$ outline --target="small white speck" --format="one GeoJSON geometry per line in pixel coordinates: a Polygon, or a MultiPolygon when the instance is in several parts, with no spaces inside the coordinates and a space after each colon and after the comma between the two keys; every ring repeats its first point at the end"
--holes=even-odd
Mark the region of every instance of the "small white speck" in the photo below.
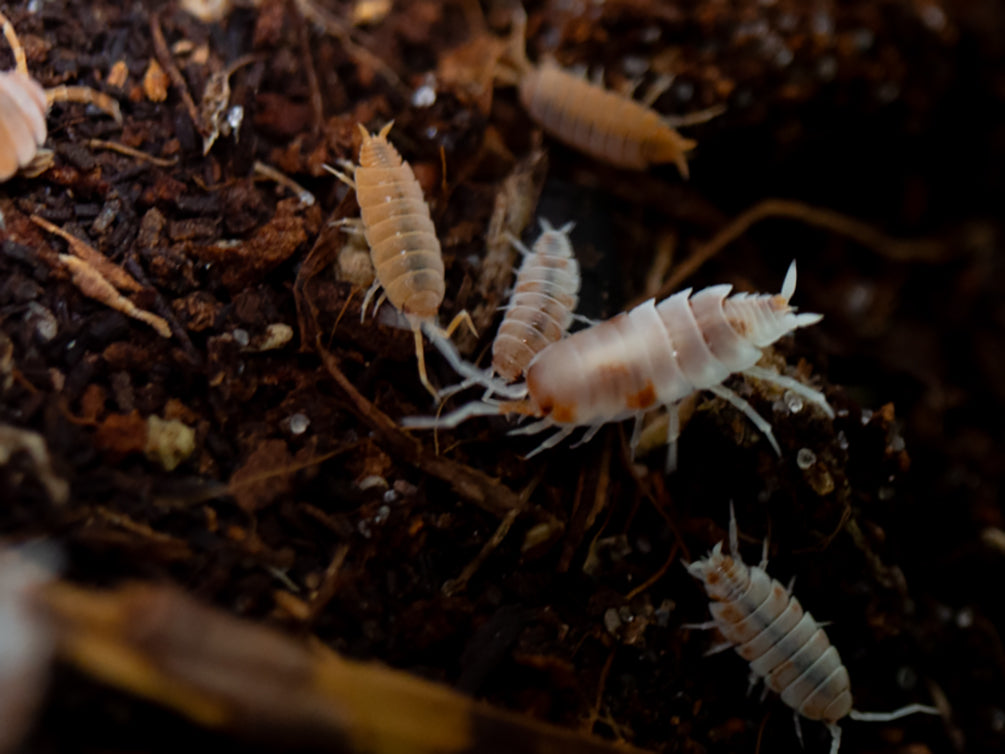
{"type": "Polygon", "coordinates": [[[694,84],[688,81],[679,81],[674,86],[674,91],[679,100],[683,102],[689,101],[693,98],[695,91],[694,84]]]}
{"type": "Polygon", "coordinates": [[[994,708],[991,713],[991,729],[997,733],[1000,733],[1005,730],[1005,712],[999,708],[994,708]]]}
{"type": "Polygon", "coordinates": [[[228,110],[226,118],[226,127],[225,131],[237,134],[243,121],[244,114],[244,110],[243,106],[237,105],[228,110]]]}
{"type": "Polygon", "coordinates": [[[863,28],[854,32],[852,35],[852,39],[858,51],[862,52],[871,48],[874,42],[874,35],[871,30],[863,28]]]}
{"type": "Polygon", "coordinates": [[[777,53],[774,58],[775,64],[779,67],[785,67],[792,63],[794,55],[788,47],[783,46],[777,53]]]}
{"type": "Polygon", "coordinates": [[[817,458],[814,452],[808,448],[802,448],[798,451],[796,461],[799,468],[804,471],[809,469],[816,463],[817,458]]]}
{"type": "Polygon", "coordinates": [[[843,450],[847,450],[849,446],[848,440],[843,430],[838,432],[836,440],[839,448],[843,450]]]}
{"type": "Polygon", "coordinates": [[[622,64],[624,72],[629,76],[636,77],[642,76],[649,69],[649,63],[647,59],[643,57],[630,55],[625,57],[622,64]]]}
{"type": "Polygon", "coordinates": [[[895,82],[885,82],[878,87],[876,94],[877,99],[884,104],[888,104],[896,100],[900,94],[900,88],[895,82]]]}
{"type": "Polygon", "coordinates": [[[384,503],[392,503],[398,500],[400,496],[398,492],[392,488],[385,491],[383,497],[384,503]]]}
{"type": "Polygon", "coordinates": [[[934,4],[927,4],[921,10],[921,18],[924,24],[934,31],[942,31],[946,23],[946,16],[942,9],[934,4]]]}
{"type": "Polygon", "coordinates": [[[426,138],[431,140],[435,138],[439,132],[435,126],[431,126],[426,129],[425,134],[426,138]]]}
{"type": "Polygon", "coordinates": [[[310,425],[310,419],[302,413],[298,412],[289,417],[289,431],[294,435],[299,435],[304,433],[310,425]]]}
{"type": "Polygon", "coordinates": [[[862,425],[867,425],[871,420],[873,416],[872,410],[868,409],[863,409],[861,413],[861,421],[862,425]]]}
{"type": "Polygon", "coordinates": [[[830,15],[824,12],[818,12],[813,14],[811,21],[811,29],[814,34],[821,36],[830,36],[834,30],[834,22],[830,15]]]}
{"type": "Polygon", "coordinates": [[[436,92],[434,88],[428,84],[422,86],[415,90],[412,97],[412,103],[414,107],[423,108],[432,106],[436,100],[436,92]]]}
{"type": "Polygon", "coordinates": [[[616,633],[621,626],[621,620],[617,610],[614,608],[610,608],[604,612],[604,623],[606,630],[610,633],[616,633]]]}
{"type": "Polygon", "coordinates": [[[803,399],[797,394],[791,391],[786,391],[784,394],[784,401],[790,413],[795,414],[799,413],[803,409],[804,405],[803,399]]]}
{"type": "Polygon", "coordinates": [[[817,72],[820,79],[824,81],[832,81],[836,75],[838,68],[837,60],[830,56],[825,56],[820,59],[817,65],[817,72]]]}
{"type": "Polygon", "coordinates": [[[390,515],[391,511],[390,507],[387,505],[381,505],[378,509],[373,519],[374,523],[380,525],[387,521],[390,515]]]}
{"type": "Polygon", "coordinates": [[[388,485],[387,481],[382,476],[376,475],[370,475],[359,480],[356,484],[357,488],[362,491],[365,491],[374,487],[382,487],[386,489],[388,485]]]}
{"type": "Polygon", "coordinates": [[[241,328],[237,328],[232,331],[232,336],[235,342],[242,347],[246,347],[250,343],[250,338],[248,332],[241,328]]]}
{"type": "Polygon", "coordinates": [[[973,624],[974,620],[974,614],[972,608],[967,607],[960,610],[956,615],[956,623],[959,628],[964,629],[970,628],[973,624]]]}
{"type": "Polygon", "coordinates": [[[906,444],[903,437],[899,435],[895,435],[892,439],[890,443],[890,450],[894,452],[900,452],[905,450],[906,444]]]}

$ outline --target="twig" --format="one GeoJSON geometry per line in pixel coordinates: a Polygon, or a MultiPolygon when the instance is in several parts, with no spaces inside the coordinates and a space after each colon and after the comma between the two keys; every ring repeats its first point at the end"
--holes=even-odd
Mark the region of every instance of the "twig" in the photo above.
{"type": "Polygon", "coordinates": [[[255,173],[268,179],[288,189],[296,196],[303,206],[314,206],[316,199],[312,193],[290,178],[276,169],[260,161],[256,160],[253,167],[255,173]]]}
{"type": "Polygon", "coordinates": [[[469,467],[426,451],[418,440],[405,433],[386,415],[364,397],[340,369],[337,357],[323,346],[320,332],[315,339],[315,345],[327,370],[351,400],[354,412],[380,435],[387,447],[403,460],[424,472],[449,484],[462,498],[499,517],[504,517],[514,510],[521,511],[526,509],[526,502],[498,480],[469,467]]]}
{"type": "Polygon", "coordinates": [[[133,148],[121,143],[93,138],[88,141],[88,146],[95,149],[105,149],[136,158],[150,163],[159,167],[171,167],[177,164],[178,160],[177,158],[168,159],[155,157],[144,152],[133,148]]]}
{"type": "Polygon", "coordinates": [[[175,62],[166,42],[161,25],[160,12],[151,14],[151,31],[155,55],[162,68],[166,71],[173,84],[178,91],[186,108],[195,128],[201,136],[205,137],[203,130],[199,111],[190,93],[186,82],[175,62]]]}
{"type": "Polygon", "coordinates": [[[711,239],[700,246],[686,259],[682,262],[660,288],[655,298],[662,298],[677,290],[684,281],[721,250],[741,236],[754,224],[764,219],[774,217],[787,217],[842,234],[894,261],[907,262],[936,262],[945,259],[947,248],[944,243],[930,240],[914,241],[897,239],[886,235],[870,225],[832,210],[816,207],[795,201],[780,199],[766,199],[746,210],[729,223],[711,239]]]}
{"type": "Polygon", "coordinates": [[[355,61],[371,67],[395,87],[400,95],[405,98],[410,97],[411,91],[401,80],[392,68],[380,58],[352,40],[350,30],[337,17],[310,0],[295,0],[295,5],[303,16],[322,27],[325,31],[340,40],[349,56],[355,61]]]}

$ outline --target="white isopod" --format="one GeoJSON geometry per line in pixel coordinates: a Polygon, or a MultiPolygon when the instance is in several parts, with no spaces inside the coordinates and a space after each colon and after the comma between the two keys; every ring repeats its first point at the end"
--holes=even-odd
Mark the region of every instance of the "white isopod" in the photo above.
{"type": "Polygon", "coordinates": [[[708,390],[740,410],[763,434],[777,452],[781,453],[769,424],[745,400],[722,384],[729,375],[738,373],[783,387],[821,408],[829,418],[835,416],[822,393],[791,378],[758,366],[763,349],[797,328],[815,324],[823,315],[797,312],[789,303],[796,286],[796,265],[792,261],[779,294],[730,294],[731,285],[716,285],[693,293],[689,288],[658,303],[651,299],[629,311],[558,341],[538,353],[527,370],[525,383],[492,386],[493,393],[510,400],[499,402],[485,400],[469,403],[442,417],[407,417],[402,424],[417,428],[449,428],[478,415],[513,414],[536,417],[541,420],[515,430],[511,434],[533,434],[556,426],[560,430],[540,444],[528,457],[560,443],[579,427],[588,428],[583,440],[588,441],[604,424],[634,417],[636,421],[631,444],[632,453],[637,448],[645,415],[663,405],[669,411],[667,471],[676,467],[676,442],[679,432],[677,404],[697,391],[708,390]]]}
{"type": "Polygon", "coordinates": [[[916,713],[938,714],[935,708],[913,703],[888,713],[866,713],[852,709],[849,675],[823,629],[788,590],[766,573],[766,550],[759,566],[747,566],[739,555],[737,527],[734,510],[730,505],[730,555],[723,554],[721,540],[705,558],[685,565],[690,574],[701,581],[711,601],[712,621],[687,627],[719,630],[725,641],[713,651],[732,648],[749,663],[754,678],[763,679],[767,687],[779,694],[783,702],[795,710],[797,730],[800,716],[824,722],[833,736],[830,754],[837,754],[841,738],[840,720],[846,717],[867,721],[887,721],[916,713]]]}

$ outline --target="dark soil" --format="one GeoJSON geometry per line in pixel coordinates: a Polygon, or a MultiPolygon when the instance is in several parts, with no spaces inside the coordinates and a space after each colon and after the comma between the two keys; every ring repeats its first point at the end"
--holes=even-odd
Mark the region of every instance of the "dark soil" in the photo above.
{"type": "MultiPolygon", "coordinates": [[[[227,611],[460,689],[500,707],[660,752],[800,751],[789,709],[776,697],[747,696],[747,667],[733,652],[704,657],[715,637],[681,625],[707,619],[707,600],[677,561],[698,557],[724,537],[732,501],[751,564],[769,536],[769,570],[822,622],[850,672],[857,709],[888,710],[913,702],[938,704],[945,716],[844,725],[843,752],[989,752],[1005,750],[1003,439],[1005,423],[1005,8],[992,0],[848,2],[556,2],[528,5],[528,55],[601,70],[612,89],[644,71],[642,89],[662,71],[676,76],[654,108],[670,115],[726,104],[723,115],[683,131],[698,141],[686,183],[670,165],[639,174],[613,169],[540,136],[510,88],[478,88],[476,64],[456,50],[482,35],[482,51],[509,26],[506,6],[477,13],[473,4],[409,1],[352,37],[391,74],[279,0],[235,9],[220,23],[205,25],[170,3],[55,0],[5,5],[26,49],[30,71],[48,88],[66,82],[96,87],[121,102],[124,124],[79,104],[56,104],[48,120],[55,165],[37,178],[17,177],[0,187],[0,423],[39,433],[70,496],[60,504],[30,454],[17,451],[0,469],[0,536],[8,543],[50,539],[65,553],[64,578],[98,588],[136,579],[170,583],[227,611]],[[508,436],[506,419],[477,419],[446,433],[416,432],[421,449],[382,420],[435,411],[416,374],[411,334],[358,315],[364,289],[334,272],[346,235],[327,221],[357,214],[353,193],[321,168],[358,149],[357,121],[374,131],[392,118],[392,138],[426,188],[448,267],[442,322],[510,284],[484,272],[485,232],[505,177],[542,142],[548,154],[539,214],[556,224],[577,221],[572,237],[585,272],[580,313],[606,318],[640,299],[660,248],[672,247],[674,266],[749,206],[775,196],[828,208],[914,244],[864,244],[835,231],[779,217],[759,223],[690,276],[682,287],[728,282],[744,290],[777,291],[790,259],[800,264],[796,305],[825,319],[778,344],[773,357],[824,389],[837,420],[731,381],[775,427],[781,459],[733,409],[702,395],[682,433],[678,473],[666,477],[660,448],[632,463],[626,450],[630,427],[609,426],[587,445],[521,458],[540,440],[508,436]],[[58,260],[68,244],[30,221],[33,214],[87,241],[141,282],[131,301],[171,323],[171,339],[83,295],[58,260]],[[250,55],[230,76],[230,104],[244,107],[240,125],[203,155],[203,138],[175,84],[158,103],[144,79],[156,50],[156,25],[197,106],[213,74],[250,55]],[[145,451],[152,416],[193,429],[193,446],[173,459],[145,451]],[[254,171],[258,160],[314,193],[313,207],[254,171]],[[503,542],[475,563],[503,518],[519,509],[503,542]],[[93,138],[120,143],[167,162],[158,163],[96,146],[93,138]],[[412,93],[431,83],[435,103],[415,105],[412,93]],[[120,61],[129,73],[120,88],[107,80],[120,61]]],[[[161,751],[239,743],[59,665],[26,751],[161,751]]],[[[825,752],[830,740],[822,724],[803,721],[807,752],[825,752]]],[[[491,342],[493,302],[479,341],[461,342],[474,360],[491,342]]],[[[430,348],[430,377],[441,386],[457,379],[430,348]]],[[[351,3],[324,2],[330,15],[348,20],[351,3]]]]}

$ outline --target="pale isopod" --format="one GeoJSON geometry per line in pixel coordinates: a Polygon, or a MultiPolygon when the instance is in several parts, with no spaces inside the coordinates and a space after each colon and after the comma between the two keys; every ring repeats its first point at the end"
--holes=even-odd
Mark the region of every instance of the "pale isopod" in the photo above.
{"type": "Polygon", "coordinates": [[[674,162],[683,177],[689,176],[686,155],[697,143],[680,135],[671,125],[689,125],[707,120],[721,112],[721,108],[715,108],[680,119],[664,118],[650,107],[627,96],[611,91],[564,70],[551,61],[535,66],[530,63],[523,48],[523,40],[526,18],[522,10],[516,16],[511,54],[520,101],[533,120],[552,136],[598,160],[627,169],[644,170],[653,165],[674,162]]]}
{"type": "Polygon", "coordinates": [[[445,397],[477,383],[486,385],[491,395],[494,375],[499,375],[507,384],[522,377],[535,356],[548,346],[565,336],[574,318],[580,284],[580,271],[568,235],[574,224],[570,222],[556,231],[546,219],[541,219],[542,232],[530,250],[518,240],[510,236],[511,241],[524,256],[505,315],[493,343],[492,369],[485,372],[462,370],[468,377],[464,382],[442,392],[440,396],[445,397]]]}
{"type": "Polygon", "coordinates": [[[30,163],[46,140],[47,130],[45,122],[47,107],[45,90],[28,73],[24,51],[9,20],[0,12],[3,32],[14,53],[17,69],[0,73],[0,181],[5,181],[30,163]]]}
{"type": "Polygon", "coordinates": [[[770,426],[745,400],[721,383],[730,375],[738,373],[782,387],[819,406],[829,418],[835,415],[822,394],[794,379],[757,366],[763,349],[796,328],[814,324],[822,318],[819,314],[797,313],[789,303],[797,285],[795,261],[789,267],[780,294],[730,294],[731,285],[710,286],[692,295],[691,288],[673,295],[658,304],[651,298],[630,311],[560,340],[541,351],[530,364],[524,384],[495,386],[492,391],[511,400],[500,403],[486,401],[470,403],[441,418],[409,417],[402,423],[412,427],[452,427],[473,416],[511,413],[536,417],[541,420],[514,430],[512,434],[533,434],[555,426],[560,430],[540,444],[529,456],[558,444],[578,427],[588,427],[585,443],[606,423],[636,418],[631,447],[633,454],[638,445],[644,415],[664,405],[669,412],[667,470],[676,467],[676,442],[679,432],[677,404],[696,391],[708,390],[744,413],[780,454],[770,426]]]}
{"type": "Polygon", "coordinates": [[[29,74],[24,50],[10,21],[0,12],[3,33],[12,49],[16,63],[16,70],[0,72],[0,182],[6,181],[17,172],[33,163],[47,137],[46,114],[50,105],[57,101],[74,101],[97,105],[121,122],[118,103],[106,95],[84,87],[59,86],[47,91],[29,74]]]}
{"type": "Polygon", "coordinates": [[[545,220],[541,219],[542,233],[530,251],[514,238],[514,243],[525,256],[518,272],[509,305],[493,343],[493,371],[509,382],[513,382],[524,374],[531,361],[539,352],[565,335],[574,318],[580,284],[579,267],[568,238],[573,226],[571,222],[556,230],[545,220]]]}
{"type": "Polygon", "coordinates": [[[445,330],[440,328],[437,320],[439,307],[445,294],[444,267],[440,245],[422,190],[410,166],[387,139],[393,121],[384,126],[379,133],[372,135],[360,124],[359,128],[363,136],[358,165],[354,166],[352,179],[329,167],[330,171],[355,189],[361,212],[361,222],[377,277],[364,299],[362,310],[364,315],[371,298],[383,286],[384,292],[378,302],[378,307],[385,297],[403,314],[414,334],[420,381],[435,398],[437,392],[430,384],[426,373],[422,336],[423,332],[456,369],[464,374],[472,372],[448,339],[455,329],[464,321],[475,330],[466,311],[459,313],[445,330]]]}
{"type": "Polygon", "coordinates": [[[913,703],[888,713],[866,713],[852,709],[849,674],[823,629],[788,590],[766,573],[766,554],[758,566],[747,566],[739,556],[738,533],[734,510],[730,506],[730,555],[723,554],[720,541],[705,558],[685,566],[691,575],[701,580],[711,601],[710,610],[713,620],[690,628],[716,628],[725,640],[715,651],[732,648],[749,663],[754,677],[764,680],[766,686],[780,695],[782,700],[799,716],[824,722],[832,735],[831,754],[837,754],[841,738],[840,720],[846,717],[869,721],[887,721],[918,712],[937,714],[935,708],[913,703]]]}

